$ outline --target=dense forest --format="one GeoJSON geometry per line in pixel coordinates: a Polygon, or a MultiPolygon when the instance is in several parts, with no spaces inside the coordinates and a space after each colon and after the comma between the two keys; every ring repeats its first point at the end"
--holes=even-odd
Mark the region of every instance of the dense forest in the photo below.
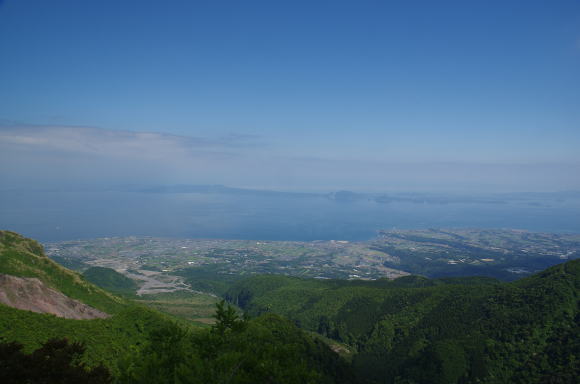
{"type": "Polygon", "coordinates": [[[578,296],[580,289],[580,261],[571,261],[548,269],[540,274],[511,283],[501,283],[488,278],[452,278],[432,280],[415,276],[402,277],[392,281],[384,280],[370,281],[310,280],[281,276],[255,276],[239,283],[228,291],[227,298],[250,314],[277,313],[290,319],[300,326],[344,343],[354,350],[353,366],[358,375],[372,382],[391,383],[464,383],[473,382],[496,383],[568,383],[580,376],[580,354],[578,296]]]}
{"type": "Polygon", "coordinates": [[[277,275],[260,275],[230,282],[222,302],[217,303],[214,325],[204,328],[145,307],[126,296],[122,298],[92,284],[92,280],[119,292],[131,291],[135,287],[110,271],[93,270],[84,276],[68,270],[47,258],[39,244],[14,233],[2,231],[0,235],[0,274],[40,279],[61,292],[107,313],[110,317],[91,320],[70,320],[47,314],[24,311],[0,304],[0,376],[16,382],[51,382],[37,372],[53,372],[56,382],[127,383],[505,383],[573,383],[580,374],[580,356],[578,296],[580,289],[580,261],[572,261],[552,267],[539,274],[510,283],[478,277],[431,279],[418,276],[407,276],[392,280],[360,281],[303,279],[277,275]]]}

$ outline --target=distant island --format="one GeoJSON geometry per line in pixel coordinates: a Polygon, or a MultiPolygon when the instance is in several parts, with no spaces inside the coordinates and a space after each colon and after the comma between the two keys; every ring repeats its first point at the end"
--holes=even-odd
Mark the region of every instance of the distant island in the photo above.
{"type": "Polygon", "coordinates": [[[580,191],[542,192],[496,193],[464,194],[456,193],[402,192],[378,192],[372,193],[343,190],[326,193],[302,192],[294,192],[230,187],[222,185],[198,185],[183,184],[179,185],[163,185],[121,188],[125,190],[135,192],[168,194],[183,193],[217,194],[266,196],[271,197],[320,198],[325,198],[339,202],[346,202],[364,199],[384,204],[395,202],[403,202],[423,204],[504,204],[517,201],[527,204],[541,204],[551,201],[580,200],[580,191]]]}

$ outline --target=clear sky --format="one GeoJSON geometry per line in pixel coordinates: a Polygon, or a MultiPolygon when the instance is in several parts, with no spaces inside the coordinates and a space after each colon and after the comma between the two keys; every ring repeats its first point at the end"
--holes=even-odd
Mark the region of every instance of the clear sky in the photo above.
{"type": "Polygon", "coordinates": [[[0,175],[7,184],[34,186],[40,184],[191,183],[293,190],[381,190],[542,191],[580,189],[580,0],[426,1],[276,1],[14,0],[0,1],[0,175]]]}

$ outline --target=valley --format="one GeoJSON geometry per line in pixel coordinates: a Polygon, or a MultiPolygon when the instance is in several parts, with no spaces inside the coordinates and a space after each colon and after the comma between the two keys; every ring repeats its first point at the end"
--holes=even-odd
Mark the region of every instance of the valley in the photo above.
{"type": "Polygon", "coordinates": [[[517,230],[463,229],[430,229],[426,230],[401,230],[381,231],[376,238],[365,242],[353,242],[337,240],[305,242],[248,240],[196,239],[180,239],[141,237],[107,238],[45,243],[47,255],[63,265],[82,273],[95,268],[107,268],[132,280],[135,284],[130,290],[117,285],[103,285],[97,280],[92,281],[97,285],[115,291],[149,307],[203,326],[214,323],[212,315],[216,303],[236,284],[252,276],[265,275],[281,275],[325,281],[335,279],[357,281],[371,281],[381,279],[394,279],[412,274],[434,278],[480,276],[507,281],[515,280],[532,274],[552,265],[580,257],[580,235],[537,233],[517,230]]]}

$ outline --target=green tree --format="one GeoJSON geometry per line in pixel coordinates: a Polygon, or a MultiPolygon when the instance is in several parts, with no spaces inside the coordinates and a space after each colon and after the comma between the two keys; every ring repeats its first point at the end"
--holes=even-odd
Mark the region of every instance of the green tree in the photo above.
{"type": "Polygon", "coordinates": [[[0,343],[0,376],[3,384],[50,384],[54,383],[69,384],[85,383],[90,384],[106,384],[111,382],[111,377],[109,371],[101,365],[94,368],[88,368],[80,361],[85,351],[84,345],[77,343],[69,343],[67,339],[52,339],[45,342],[41,347],[30,354],[26,354],[22,351],[23,345],[15,342],[5,343],[0,343]]]}
{"type": "Polygon", "coordinates": [[[216,313],[213,317],[216,319],[216,323],[212,327],[212,332],[216,333],[220,335],[224,335],[228,332],[237,332],[241,331],[245,328],[246,324],[246,320],[241,318],[240,317],[234,307],[224,301],[226,300],[222,300],[218,303],[216,303],[216,313]]]}

